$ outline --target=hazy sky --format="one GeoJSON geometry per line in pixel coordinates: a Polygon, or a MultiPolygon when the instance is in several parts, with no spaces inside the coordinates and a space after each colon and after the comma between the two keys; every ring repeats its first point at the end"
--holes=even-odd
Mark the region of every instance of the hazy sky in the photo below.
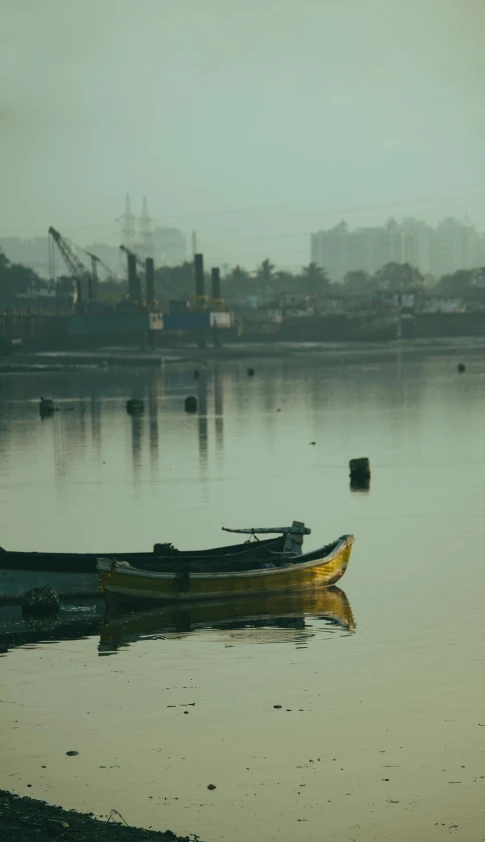
{"type": "Polygon", "coordinates": [[[238,262],[251,266],[267,254],[284,266],[308,261],[310,231],[333,224],[344,216],[353,224],[370,224],[413,213],[431,221],[445,215],[469,216],[485,229],[485,52],[485,0],[231,0],[0,0],[0,236],[43,234],[51,223],[81,244],[98,238],[116,242],[116,218],[122,211],[126,191],[138,212],[145,193],[155,223],[197,230],[199,245],[211,260],[238,262]]]}

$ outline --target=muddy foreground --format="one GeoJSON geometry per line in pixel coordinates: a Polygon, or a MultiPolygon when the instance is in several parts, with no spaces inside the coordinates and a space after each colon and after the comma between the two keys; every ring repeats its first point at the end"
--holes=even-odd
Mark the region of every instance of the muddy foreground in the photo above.
{"type": "Polygon", "coordinates": [[[92,815],[64,809],[49,805],[42,801],[15,795],[0,789],[0,839],[4,842],[42,842],[56,838],[78,842],[134,842],[198,842],[198,836],[178,837],[169,830],[161,832],[126,826],[120,814],[113,811],[107,821],[95,819],[92,815]]]}

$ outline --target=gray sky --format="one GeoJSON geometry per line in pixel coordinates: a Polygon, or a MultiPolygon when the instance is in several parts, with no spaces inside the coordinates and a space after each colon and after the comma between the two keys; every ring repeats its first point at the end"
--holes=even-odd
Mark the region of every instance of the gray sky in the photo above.
{"type": "Polygon", "coordinates": [[[116,217],[121,213],[126,191],[138,213],[145,193],[155,223],[198,231],[199,245],[211,259],[252,265],[268,254],[280,265],[295,265],[309,260],[309,232],[335,223],[344,216],[353,224],[373,224],[393,215],[415,214],[431,221],[445,215],[469,216],[485,229],[485,53],[485,3],[481,0],[231,0],[28,0],[2,0],[0,11],[0,236],[43,234],[51,223],[79,243],[100,239],[116,242],[116,217]]]}

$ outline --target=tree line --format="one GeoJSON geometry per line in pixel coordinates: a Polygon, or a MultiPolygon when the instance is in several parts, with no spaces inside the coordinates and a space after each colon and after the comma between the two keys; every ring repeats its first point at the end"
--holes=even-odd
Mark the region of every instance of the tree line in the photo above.
{"type": "MultiPolygon", "coordinates": [[[[348,272],[341,283],[332,281],[325,269],[312,262],[295,272],[279,269],[268,259],[264,259],[253,273],[236,264],[223,278],[223,297],[230,302],[253,296],[269,299],[277,299],[284,295],[297,295],[320,298],[330,295],[339,295],[343,293],[347,296],[371,297],[380,292],[397,293],[423,293],[426,289],[437,295],[460,298],[477,289],[485,289],[485,267],[461,270],[437,278],[426,277],[416,268],[407,263],[389,262],[372,274],[360,269],[348,272]]],[[[190,297],[193,289],[193,266],[190,261],[175,267],[160,267],[155,274],[156,291],[159,299],[164,297],[173,298],[177,292],[180,297],[190,297]]],[[[210,277],[206,276],[206,291],[210,294],[210,277]]]]}
{"type": "MultiPolygon", "coordinates": [[[[332,281],[325,269],[312,262],[295,272],[279,269],[268,259],[264,259],[253,272],[236,264],[222,279],[222,295],[229,302],[235,303],[251,296],[278,301],[283,295],[306,296],[313,298],[322,298],[328,295],[342,295],[369,298],[380,292],[397,293],[422,293],[427,289],[434,294],[457,298],[461,298],[473,293],[485,292],[485,266],[474,269],[463,269],[442,276],[438,279],[424,277],[418,269],[407,263],[401,264],[393,262],[388,263],[372,274],[361,270],[348,272],[341,283],[332,281]]],[[[16,303],[18,295],[25,295],[29,292],[48,288],[50,284],[33,270],[20,264],[12,264],[0,249],[0,303],[4,306],[11,306],[16,303]]],[[[193,296],[194,284],[193,263],[188,261],[177,266],[157,268],[155,274],[155,291],[157,299],[162,303],[175,298],[189,298],[193,296]]],[[[115,303],[127,294],[127,281],[116,281],[111,278],[99,284],[99,297],[108,302],[115,303]]],[[[73,280],[63,275],[57,284],[66,290],[73,280]]],[[[210,276],[206,275],[206,291],[210,297],[210,276]]]]}
{"type": "Polygon", "coordinates": [[[5,306],[13,306],[17,301],[18,295],[26,295],[30,289],[45,289],[48,285],[46,281],[38,276],[35,271],[20,264],[15,264],[10,262],[1,249],[0,252],[0,301],[5,306]]]}

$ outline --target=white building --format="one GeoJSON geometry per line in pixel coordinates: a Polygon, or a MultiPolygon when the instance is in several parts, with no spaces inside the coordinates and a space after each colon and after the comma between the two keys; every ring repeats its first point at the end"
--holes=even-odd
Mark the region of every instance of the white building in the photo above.
{"type": "Polygon", "coordinates": [[[431,273],[437,277],[457,270],[485,265],[485,237],[478,234],[472,225],[449,218],[443,220],[434,228],[419,220],[412,218],[405,218],[400,222],[390,219],[385,225],[351,230],[345,221],[326,231],[320,231],[311,235],[311,260],[326,269],[332,281],[342,281],[348,271],[363,270],[372,274],[388,262],[408,263],[416,267],[425,275],[431,273]]]}

